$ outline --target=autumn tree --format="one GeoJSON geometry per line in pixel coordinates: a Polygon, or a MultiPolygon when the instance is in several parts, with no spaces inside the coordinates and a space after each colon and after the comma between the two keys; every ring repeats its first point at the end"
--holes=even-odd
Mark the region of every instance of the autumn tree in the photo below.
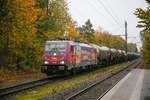
{"type": "MultiPolygon", "coordinates": [[[[10,67],[14,65],[15,65],[20,68],[21,67],[20,63],[24,62],[26,64],[32,62],[33,59],[37,57],[33,55],[35,53],[36,47],[34,43],[35,41],[37,29],[36,28],[36,24],[35,24],[37,19],[38,13],[39,10],[36,7],[36,0],[7,0],[7,1],[4,6],[5,15],[1,16],[0,25],[0,36],[2,43],[1,48],[2,46],[1,53],[2,57],[3,61],[4,61],[2,65],[6,67],[6,66],[10,67]],[[30,61],[27,61],[28,60],[30,61]],[[6,64],[8,65],[5,65],[6,64]]],[[[2,11],[1,12],[2,14],[2,11]]]]}
{"type": "Polygon", "coordinates": [[[103,45],[114,48],[121,49],[123,48],[122,45],[124,41],[122,38],[113,36],[108,32],[96,32],[93,28],[93,26],[90,20],[87,20],[83,26],[79,28],[77,27],[75,22],[71,19],[70,15],[68,12],[68,8],[66,0],[50,0],[47,7],[47,0],[0,0],[0,68],[5,68],[13,70],[16,69],[33,69],[38,68],[38,70],[41,63],[41,59],[43,52],[45,41],[59,38],[64,36],[65,37],[71,40],[77,40],[83,42],[93,43],[99,45],[103,45]],[[48,6],[48,11],[47,9],[48,6]]]}
{"type": "Polygon", "coordinates": [[[67,24],[66,35],[67,39],[75,41],[80,41],[80,34],[79,30],[78,30],[76,25],[75,22],[71,21],[71,22],[67,24]]]}
{"type": "Polygon", "coordinates": [[[89,19],[85,22],[85,24],[81,26],[83,27],[79,27],[80,33],[86,37],[88,42],[90,43],[94,43],[94,31],[93,26],[90,20],[89,19]]]}
{"type": "Polygon", "coordinates": [[[0,56],[0,66],[3,66],[8,68],[13,69],[12,67],[21,69],[28,68],[35,68],[35,66],[40,66],[41,58],[42,55],[45,42],[47,40],[55,39],[62,36],[66,30],[70,31],[71,32],[75,32],[77,31],[73,25],[67,23],[71,23],[71,19],[68,10],[67,4],[65,0],[51,0],[48,7],[49,7],[48,14],[46,14],[46,7],[47,3],[46,0],[0,0],[0,56]]]}
{"type": "MultiPolygon", "coordinates": [[[[95,39],[94,44],[96,44],[102,46],[109,46],[107,47],[123,50],[125,50],[125,41],[122,37],[118,36],[115,36],[108,32],[104,31],[102,32],[98,31],[96,32],[95,30],[94,35],[94,41],[95,39]]],[[[131,52],[137,52],[137,49],[136,44],[130,43],[128,43],[128,51],[131,52]]]]}
{"type": "Polygon", "coordinates": [[[56,39],[63,36],[65,31],[66,31],[67,25],[70,21],[71,23],[71,18],[68,12],[67,2],[64,0],[51,0],[48,5],[48,11],[49,12],[45,13],[47,11],[46,4],[45,5],[46,0],[39,0],[39,7],[44,10],[41,11],[43,12],[39,22],[38,23],[39,32],[39,36],[41,36],[41,37],[46,39],[47,40],[56,39]]]}
{"type": "Polygon", "coordinates": [[[94,44],[101,45],[102,45],[102,33],[98,32],[95,31],[94,34],[94,44]]]}
{"type": "Polygon", "coordinates": [[[128,52],[137,52],[137,45],[133,43],[128,43],[128,52]]]}
{"type": "Polygon", "coordinates": [[[147,68],[150,68],[150,1],[148,0],[146,0],[148,4],[148,5],[147,9],[143,10],[145,9],[138,8],[135,13],[135,14],[140,20],[138,23],[137,27],[142,28],[143,29],[141,33],[141,35],[143,43],[143,47],[142,51],[143,57],[142,56],[144,64],[147,68]]]}

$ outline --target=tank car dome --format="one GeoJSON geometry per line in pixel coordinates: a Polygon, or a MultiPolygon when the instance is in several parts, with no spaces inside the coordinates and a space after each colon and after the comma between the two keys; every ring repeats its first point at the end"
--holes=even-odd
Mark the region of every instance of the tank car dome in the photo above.
{"type": "Polygon", "coordinates": [[[109,51],[109,48],[105,46],[101,46],[99,47],[101,50],[108,51],[109,51]]]}

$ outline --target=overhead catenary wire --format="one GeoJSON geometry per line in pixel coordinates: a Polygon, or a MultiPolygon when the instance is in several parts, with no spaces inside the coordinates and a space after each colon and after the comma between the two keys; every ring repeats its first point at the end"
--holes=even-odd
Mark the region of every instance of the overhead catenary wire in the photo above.
{"type": "MultiPolygon", "coordinates": [[[[97,12],[95,13],[99,16],[103,16],[106,20],[106,21],[110,23],[112,20],[111,20],[106,16],[102,13],[101,12],[98,8],[97,10],[97,7],[89,1],[87,0],[87,3],[90,7],[91,8],[94,10],[91,11],[97,12]],[[94,8],[95,9],[93,9],[93,8],[94,8]]],[[[82,13],[81,10],[74,6],[71,7],[75,10],[74,11],[79,13],[78,16],[82,18],[86,17],[84,16],[86,15],[83,15],[83,11],[82,13]]],[[[115,26],[112,24],[111,22],[112,26],[115,26]]],[[[90,10],[91,10],[92,9],[90,9],[90,10]]]]}
{"type": "Polygon", "coordinates": [[[116,32],[121,31],[121,33],[124,33],[124,27],[122,26],[123,27],[118,26],[120,27],[113,28],[112,31],[114,32],[118,31],[116,32]]]}
{"type": "Polygon", "coordinates": [[[116,13],[112,7],[111,6],[109,2],[107,1],[109,0],[105,0],[105,1],[109,7],[110,9],[110,10],[118,20],[116,20],[120,23],[121,23],[120,20],[120,16],[119,18],[117,13],[116,15],[116,13]]]}
{"type": "MultiPolygon", "coordinates": [[[[89,0],[87,0],[87,4],[89,4],[91,8],[95,8],[95,10],[94,11],[96,11],[98,15],[100,15],[103,16],[104,18],[107,19],[107,22],[109,22],[110,24],[111,20],[109,19],[103,13],[101,13],[101,11],[99,9],[97,9],[97,7],[92,3],[89,0]],[[108,21],[108,20],[110,20],[108,21]]],[[[113,27],[113,24],[111,23],[113,27]]]]}
{"type": "MultiPolygon", "coordinates": [[[[115,23],[117,26],[118,27],[111,30],[115,30],[119,32],[120,34],[119,30],[122,31],[121,33],[123,33],[123,27],[114,17],[113,14],[110,14],[112,13],[108,10],[104,4],[103,2],[103,5],[98,3],[100,3],[100,2],[101,1],[97,0],[99,2],[96,3],[89,1],[91,0],[86,0],[86,4],[89,5],[91,11],[96,12],[97,15],[101,17],[102,15],[104,19],[107,23],[111,24],[111,25],[113,28],[115,23]],[[102,8],[105,9],[107,13],[108,13],[111,18],[112,19],[108,18],[108,14],[107,16],[103,13],[102,12],[99,8],[99,6],[100,5],[104,7],[102,8]],[[96,4],[100,4],[98,5],[96,4]]],[[[83,18],[85,18],[85,15],[84,15],[82,10],[81,9],[77,9],[79,8],[74,6],[73,7],[75,12],[76,10],[76,13],[80,13],[78,15],[78,17],[83,18]]],[[[116,17],[117,19],[119,18],[117,17],[116,17]]]]}
{"type": "Polygon", "coordinates": [[[100,5],[102,5],[106,12],[109,14],[116,24],[120,26],[120,24],[115,18],[111,12],[109,11],[105,5],[101,0],[97,0],[100,5]]]}
{"type": "MultiPolygon", "coordinates": [[[[90,5],[91,8],[95,8],[94,11],[96,11],[98,15],[104,16],[103,17],[107,20],[105,21],[110,23],[111,22],[112,22],[112,20],[111,20],[100,11],[94,4],[97,4],[89,1],[91,0],[86,0],[88,5],[90,5]],[[109,20],[110,21],[108,21],[108,20],[109,20]]],[[[112,15],[111,16],[114,21],[118,26],[123,27],[121,26],[120,25],[114,17],[109,11],[105,6],[103,2],[102,1],[102,5],[108,14],[109,12],[110,14],[108,15],[112,15]]],[[[83,16],[82,12],[80,13],[80,10],[77,9],[77,7],[73,10],[77,10],[77,11],[79,14],[77,15],[81,18],[84,18],[84,14],[83,16]]],[[[101,1],[97,0],[99,4],[101,1]]],[[[113,25],[111,26],[115,26],[113,24],[111,23],[113,25]]],[[[47,0],[47,1],[51,2],[48,0],[47,0]]],[[[70,3],[69,1],[68,5],[70,3]]]]}
{"type": "MultiPolygon", "coordinates": [[[[120,17],[118,17],[118,16],[111,6],[109,2],[107,1],[109,0],[105,0],[105,1],[109,7],[110,9],[110,10],[115,17],[116,19],[117,17],[118,21],[117,19],[118,23],[123,23],[121,22],[120,21],[120,17]]],[[[124,26],[125,25],[121,26],[123,24],[119,24],[118,30],[121,30],[123,34],[124,30],[124,26]]]]}
{"type": "MultiPolygon", "coordinates": [[[[103,16],[106,20],[107,22],[111,23],[109,22],[112,22],[111,25],[114,26],[114,23],[113,25],[114,21],[116,25],[117,24],[122,32],[123,30],[123,26],[121,26],[119,22],[118,22],[105,6],[103,3],[103,6],[105,10],[107,9],[107,13],[110,13],[109,16],[111,14],[111,17],[113,20],[113,23],[112,20],[111,20],[106,16],[94,5],[95,3],[89,1],[91,0],[87,0],[87,4],[90,5],[91,8],[95,8],[94,11],[96,11],[98,14],[99,15],[103,16]],[[110,21],[108,21],[108,20],[109,20],[110,21]]],[[[99,2],[98,1],[98,3],[99,3],[99,2]]]]}
{"type": "Polygon", "coordinates": [[[117,21],[112,13],[112,11],[110,12],[103,2],[101,0],[97,0],[100,5],[102,5],[105,10],[112,18],[116,24],[119,24],[118,21],[117,21]]]}

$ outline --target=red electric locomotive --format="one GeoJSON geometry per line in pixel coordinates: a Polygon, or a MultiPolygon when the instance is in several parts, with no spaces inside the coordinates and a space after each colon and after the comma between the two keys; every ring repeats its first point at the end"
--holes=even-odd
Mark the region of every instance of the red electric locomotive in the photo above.
{"type": "Polygon", "coordinates": [[[59,72],[66,72],[70,71],[74,73],[75,73],[76,70],[83,69],[87,66],[95,65],[97,64],[96,57],[96,49],[89,45],[84,43],[75,42],[71,41],[47,41],[46,44],[43,59],[43,64],[41,68],[41,70],[42,72],[47,74],[48,75],[53,74],[59,72]]]}

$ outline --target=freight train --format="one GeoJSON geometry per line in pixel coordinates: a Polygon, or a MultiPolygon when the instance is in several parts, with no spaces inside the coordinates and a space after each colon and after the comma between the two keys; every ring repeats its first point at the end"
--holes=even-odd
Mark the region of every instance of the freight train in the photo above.
{"type": "Polygon", "coordinates": [[[48,75],[54,74],[57,73],[72,72],[70,73],[74,74],[79,70],[94,69],[95,67],[104,66],[120,63],[129,60],[133,60],[139,57],[139,54],[133,53],[129,52],[131,53],[126,54],[125,51],[121,50],[118,50],[113,48],[109,48],[105,46],[100,46],[93,44],[89,44],[72,41],[64,40],[60,40],[56,41],[47,41],[45,47],[43,58],[43,64],[41,68],[41,72],[45,73],[48,75]]]}

